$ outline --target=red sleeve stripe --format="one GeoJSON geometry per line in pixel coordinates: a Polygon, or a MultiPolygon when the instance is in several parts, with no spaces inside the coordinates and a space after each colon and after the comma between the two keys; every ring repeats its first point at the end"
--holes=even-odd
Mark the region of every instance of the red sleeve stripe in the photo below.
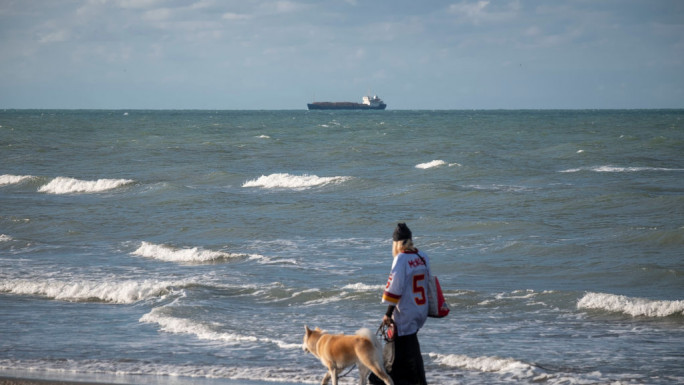
{"type": "Polygon", "coordinates": [[[392,302],[390,303],[398,304],[398,303],[402,296],[393,294],[387,291],[384,291],[383,294],[383,301],[392,302]]]}

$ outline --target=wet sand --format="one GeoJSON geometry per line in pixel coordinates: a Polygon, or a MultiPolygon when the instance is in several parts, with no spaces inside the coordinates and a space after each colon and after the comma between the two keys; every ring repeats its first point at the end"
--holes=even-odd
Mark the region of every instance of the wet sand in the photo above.
{"type": "MultiPolygon", "coordinates": [[[[138,385],[134,382],[126,382],[116,383],[104,382],[82,381],[60,380],[38,379],[12,377],[4,376],[0,376],[0,385],[138,385]]],[[[263,381],[248,381],[230,380],[220,381],[220,382],[226,385],[298,385],[295,383],[278,383],[263,381]]],[[[177,383],[176,379],[170,379],[169,383],[177,383]]],[[[140,384],[145,384],[145,381],[141,381],[140,384]]]]}

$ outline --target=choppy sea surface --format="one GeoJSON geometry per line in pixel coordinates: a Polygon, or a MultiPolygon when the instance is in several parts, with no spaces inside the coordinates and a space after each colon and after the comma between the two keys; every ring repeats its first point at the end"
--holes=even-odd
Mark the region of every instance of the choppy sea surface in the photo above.
{"type": "MultiPolygon", "coordinates": [[[[446,319],[430,319],[418,335],[430,384],[684,384],[684,110],[548,111],[120,111],[0,110],[0,375],[82,379],[153,384],[320,383],[324,366],[300,348],[305,324],[338,333],[378,327],[385,308],[379,301],[391,264],[391,233],[397,221],[407,221],[419,249],[427,253],[453,311],[446,319]]],[[[356,383],[356,371],[341,383],[356,383]]]]}

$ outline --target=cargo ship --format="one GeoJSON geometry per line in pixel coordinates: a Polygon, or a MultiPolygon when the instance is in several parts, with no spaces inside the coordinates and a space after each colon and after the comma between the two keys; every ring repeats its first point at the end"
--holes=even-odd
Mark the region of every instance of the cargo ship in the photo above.
{"type": "Polygon", "coordinates": [[[363,96],[362,103],[348,102],[315,102],[307,104],[309,110],[383,110],[388,106],[376,95],[372,97],[368,96],[363,96]]]}

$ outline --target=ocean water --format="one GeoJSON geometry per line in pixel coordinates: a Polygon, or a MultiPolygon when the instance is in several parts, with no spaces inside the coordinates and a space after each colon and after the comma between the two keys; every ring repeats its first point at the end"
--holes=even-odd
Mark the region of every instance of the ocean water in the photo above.
{"type": "MultiPolygon", "coordinates": [[[[391,233],[397,221],[407,221],[418,247],[429,255],[453,311],[446,319],[430,319],[419,334],[429,384],[684,384],[684,110],[609,111],[69,111],[0,111],[0,375],[161,384],[316,384],[323,378],[323,365],[300,348],[305,325],[348,334],[362,327],[377,329],[386,308],[379,301],[391,263],[391,233]]],[[[355,370],[342,383],[357,383],[355,370]]]]}

